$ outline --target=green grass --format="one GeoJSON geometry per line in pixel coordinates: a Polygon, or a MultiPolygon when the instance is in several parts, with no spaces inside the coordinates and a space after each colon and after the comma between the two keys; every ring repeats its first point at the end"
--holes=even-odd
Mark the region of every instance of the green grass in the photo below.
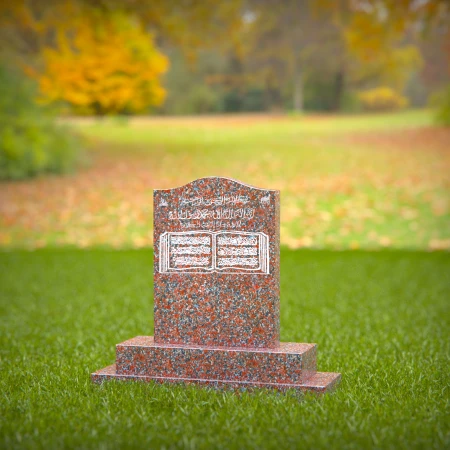
{"type": "Polygon", "coordinates": [[[99,121],[71,119],[71,123],[84,135],[92,157],[92,165],[69,177],[55,177],[20,183],[10,183],[0,190],[0,246],[12,248],[32,248],[73,245],[83,247],[109,246],[122,247],[144,247],[152,245],[152,190],[177,187],[198,178],[214,175],[238,179],[248,184],[281,190],[281,242],[291,248],[347,249],[364,248],[450,249],[450,198],[448,186],[450,135],[447,129],[430,126],[431,118],[429,111],[404,111],[404,112],[347,116],[325,115],[298,116],[240,115],[213,117],[165,117],[135,118],[126,123],[110,119],[99,121]]]}
{"type": "Polygon", "coordinates": [[[114,344],[134,336],[152,333],[151,251],[67,250],[12,251],[0,253],[1,388],[0,447],[5,448],[303,448],[448,448],[448,303],[450,295],[450,255],[446,253],[394,251],[366,252],[282,251],[281,328],[283,341],[317,342],[319,346],[318,366],[321,371],[341,371],[344,379],[335,393],[323,397],[284,395],[263,391],[236,394],[192,387],[166,386],[111,382],[100,386],[90,384],[89,373],[114,362],[114,344]]]}
{"type": "Polygon", "coordinates": [[[213,116],[189,118],[177,118],[172,117],[152,119],[132,119],[128,122],[122,122],[112,119],[77,121],[71,123],[81,129],[87,136],[118,144],[133,144],[160,143],[165,145],[172,144],[183,144],[187,146],[222,145],[227,146],[232,143],[244,145],[248,143],[255,144],[264,144],[271,140],[289,142],[293,138],[353,132],[382,131],[382,132],[417,128],[432,125],[432,117],[429,110],[406,110],[408,111],[390,113],[332,116],[334,115],[310,116],[283,116],[279,118],[261,115],[249,116],[220,116],[216,118],[213,116]],[[130,126],[136,123],[136,128],[130,126]]]}

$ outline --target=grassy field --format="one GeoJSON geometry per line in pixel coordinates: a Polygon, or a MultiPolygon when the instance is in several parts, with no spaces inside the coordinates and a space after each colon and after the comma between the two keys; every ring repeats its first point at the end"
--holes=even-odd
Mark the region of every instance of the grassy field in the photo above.
{"type": "Polygon", "coordinates": [[[90,373],[113,362],[115,344],[133,336],[152,333],[151,277],[152,255],[151,250],[70,250],[4,251],[0,253],[1,388],[0,447],[5,448],[257,448],[390,448],[395,449],[430,448],[449,448],[448,405],[448,301],[450,294],[450,255],[446,252],[383,251],[377,252],[291,250],[284,248],[281,255],[282,266],[281,327],[283,341],[317,342],[319,346],[318,366],[322,371],[342,371],[343,381],[335,393],[324,397],[283,395],[262,391],[236,394],[189,387],[131,384],[113,382],[98,386],[90,384],[90,373]]]}
{"type": "Polygon", "coordinates": [[[400,113],[358,116],[304,116],[258,115],[164,118],[138,118],[131,120],[68,120],[85,138],[90,164],[72,175],[0,184],[0,448],[349,448],[448,448],[450,444],[448,378],[448,304],[450,297],[450,252],[450,241],[450,128],[433,127],[428,111],[409,111],[400,113]],[[281,190],[282,289],[281,302],[281,340],[319,343],[318,370],[342,372],[343,380],[337,391],[325,397],[284,395],[263,391],[234,393],[187,387],[114,383],[95,386],[90,383],[90,373],[114,362],[114,345],[134,336],[152,334],[152,189],[180,186],[194,179],[211,175],[232,177],[253,185],[281,190]]]}
{"type": "Polygon", "coordinates": [[[72,124],[85,138],[91,165],[70,176],[0,184],[0,245],[16,248],[36,248],[46,246],[91,246],[140,247],[152,246],[152,190],[182,185],[196,178],[218,175],[239,179],[253,185],[281,190],[282,242],[293,249],[306,247],[343,249],[406,248],[450,249],[450,128],[432,127],[429,111],[407,111],[402,113],[355,116],[308,116],[258,115],[163,118],[136,118],[129,121],[107,119],[103,121],[71,119],[72,124]]]}

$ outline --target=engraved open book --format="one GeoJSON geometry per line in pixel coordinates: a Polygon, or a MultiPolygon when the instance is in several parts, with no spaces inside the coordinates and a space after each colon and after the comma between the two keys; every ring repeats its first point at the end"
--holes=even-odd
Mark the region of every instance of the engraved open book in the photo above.
{"type": "Polygon", "coordinates": [[[234,232],[223,231],[219,232],[201,231],[193,231],[191,232],[165,232],[160,237],[160,250],[159,269],[160,273],[177,272],[191,272],[256,273],[269,274],[269,247],[268,236],[261,232],[234,232]]]}

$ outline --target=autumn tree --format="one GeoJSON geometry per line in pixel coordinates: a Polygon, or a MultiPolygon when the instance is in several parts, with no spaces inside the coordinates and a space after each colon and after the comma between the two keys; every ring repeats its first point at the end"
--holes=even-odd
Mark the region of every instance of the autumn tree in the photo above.
{"type": "Polygon", "coordinates": [[[294,110],[303,109],[305,85],[319,79],[327,78],[332,91],[331,108],[337,110],[341,108],[344,93],[349,90],[357,90],[378,85],[389,86],[401,92],[412,71],[419,69],[422,60],[416,37],[420,31],[425,32],[443,12],[446,8],[444,0],[425,0],[421,2],[409,0],[286,0],[282,2],[275,0],[248,0],[246,4],[252,20],[250,26],[250,41],[252,45],[246,57],[247,70],[258,75],[274,102],[280,103],[282,90],[291,92],[294,110]]]}
{"type": "Polygon", "coordinates": [[[170,45],[181,48],[187,58],[194,61],[196,49],[221,41],[238,21],[240,0],[203,2],[195,0],[185,0],[181,2],[169,2],[162,0],[143,1],[117,0],[66,0],[56,5],[44,0],[18,0],[10,4],[0,3],[0,40],[3,49],[9,49],[8,59],[27,67],[27,72],[38,79],[44,96],[51,101],[63,100],[74,106],[76,111],[102,114],[122,111],[133,112],[145,110],[149,105],[160,105],[165,96],[160,76],[167,70],[168,60],[157,48],[170,45]]]}
{"type": "Polygon", "coordinates": [[[303,109],[304,88],[305,80],[308,75],[311,59],[318,50],[318,46],[324,41],[330,37],[330,30],[326,28],[326,17],[313,14],[309,0],[286,0],[282,2],[274,0],[255,0],[248,2],[248,10],[249,24],[248,39],[251,44],[247,51],[246,68],[261,79],[268,96],[268,102],[273,105],[281,105],[281,90],[286,86],[292,86],[293,98],[292,102],[295,110],[299,111],[303,109]]]}
{"type": "MultiPolygon", "coordinates": [[[[295,110],[303,110],[304,104],[320,98],[321,106],[328,109],[341,109],[345,95],[362,89],[386,86],[400,93],[413,72],[417,73],[422,61],[435,60],[434,67],[442,66],[436,58],[422,58],[417,36],[439,29],[436,40],[448,35],[444,22],[448,17],[448,2],[444,0],[255,0],[179,0],[64,0],[56,7],[46,0],[15,0],[15,2],[0,2],[0,41],[5,49],[14,49],[20,63],[27,65],[39,80],[48,98],[64,100],[76,105],[77,110],[97,113],[145,110],[141,102],[146,99],[147,105],[157,104],[163,98],[161,76],[165,70],[161,52],[167,55],[182,55],[189,63],[182,67],[194,66],[196,56],[209,47],[214,53],[210,60],[220,61],[215,70],[205,69],[209,64],[197,64],[198,75],[189,80],[180,73],[178,78],[183,78],[182,92],[194,92],[194,84],[201,85],[217,95],[235,94],[242,97],[253,89],[263,93],[266,107],[284,109],[288,98],[295,110]],[[75,86],[67,99],[60,96],[62,82],[67,83],[70,76],[75,86]],[[97,100],[90,102],[83,96],[81,87],[96,95],[97,100]],[[141,90],[146,94],[136,103],[129,101],[140,96],[130,94],[141,90]],[[137,78],[135,73],[151,75],[153,82],[137,78]],[[72,8],[72,12],[64,12],[64,8],[72,8]]],[[[166,80],[174,80],[176,74],[172,71],[166,80]]],[[[211,97],[207,103],[216,101],[211,97]]]]}
{"type": "Polygon", "coordinates": [[[359,89],[376,84],[390,86],[399,92],[403,89],[411,74],[422,65],[422,55],[420,51],[420,43],[437,23],[448,21],[448,5],[446,0],[424,0],[419,2],[412,0],[316,0],[315,7],[316,11],[325,11],[332,14],[332,21],[338,32],[339,39],[343,42],[342,51],[338,53],[335,70],[335,107],[339,110],[344,89],[359,89]]]}
{"type": "Polygon", "coordinates": [[[37,79],[43,99],[50,102],[64,102],[70,104],[77,113],[103,115],[112,113],[145,111],[149,106],[160,105],[165,97],[165,91],[161,84],[161,75],[167,70],[168,60],[154,45],[152,38],[140,25],[129,16],[119,12],[111,12],[106,16],[97,10],[80,6],[67,2],[47,15],[44,19],[31,18],[31,26],[36,29],[51,30],[54,34],[54,42],[43,46],[38,65],[25,64],[26,72],[37,79]]]}

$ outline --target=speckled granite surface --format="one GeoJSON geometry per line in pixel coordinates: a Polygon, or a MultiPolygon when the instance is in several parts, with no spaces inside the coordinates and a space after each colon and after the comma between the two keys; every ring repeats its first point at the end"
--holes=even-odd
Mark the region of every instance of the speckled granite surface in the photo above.
{"type": "Polygon", "coordinates": [[[292,388],[302,391],[307,390],[322,393],[331,390],[340,379],[340,374],[316,372],[316,344],[279,343],[279,206],[280,196],[279,191],[255,188],[227,178],[211,177],[197,180],[175,189],[154,191],[154,304],[155,336],[139,336],[117,345],[115,364],[92,374],[92,381],[101,382],[110,379],[180,383],[192,383],[219,388],[246,389],[262,387],[284,390],[292,388]]]}
{"type": "Polygon", "coordinates": [[[200,347],[173,345],[162,345],[154,342],[152,337],[137,337],[116,346],[116,366],[118,375],[140,375],[153,377],[213,379],[217,380],[299,384],[305,381],[316,369],[316,346],[312,344],[283,343],[276,350],[268,349],[264,350],[200,347]]]}
{"type": "Polygon", "coordinates": [[[224,178],[211,177],[197,180],[175,189],[154,191],[154,308],[155,342],[245,347],[276,347],[279,342],[279,191],[254,188],[236,181],[224,178]]]}
{"type": "Polygon", "coordinates": [[[92,381],[96,383],[101,383],[108,380],[114,379],[128,381],[134,381],[166,383],[194,384],[201,385],[217,389],[250,390],[260,388],[265,388],[274,389],[280,391],[285,391],[289,389],[293,389],[301,391],[310,391],[322,394],[333,390],[340,380],[341,375],[337,373],[317,372],[304,382],[300,384],[276,383],[259,382],[249,381],[251,382],[239,381],[240,382],[226,380],[170,378],[164,377],[154,377],[138,375],[118,375],[116,369],[116,365],[114,364],[92,374],[92,381]]]}

